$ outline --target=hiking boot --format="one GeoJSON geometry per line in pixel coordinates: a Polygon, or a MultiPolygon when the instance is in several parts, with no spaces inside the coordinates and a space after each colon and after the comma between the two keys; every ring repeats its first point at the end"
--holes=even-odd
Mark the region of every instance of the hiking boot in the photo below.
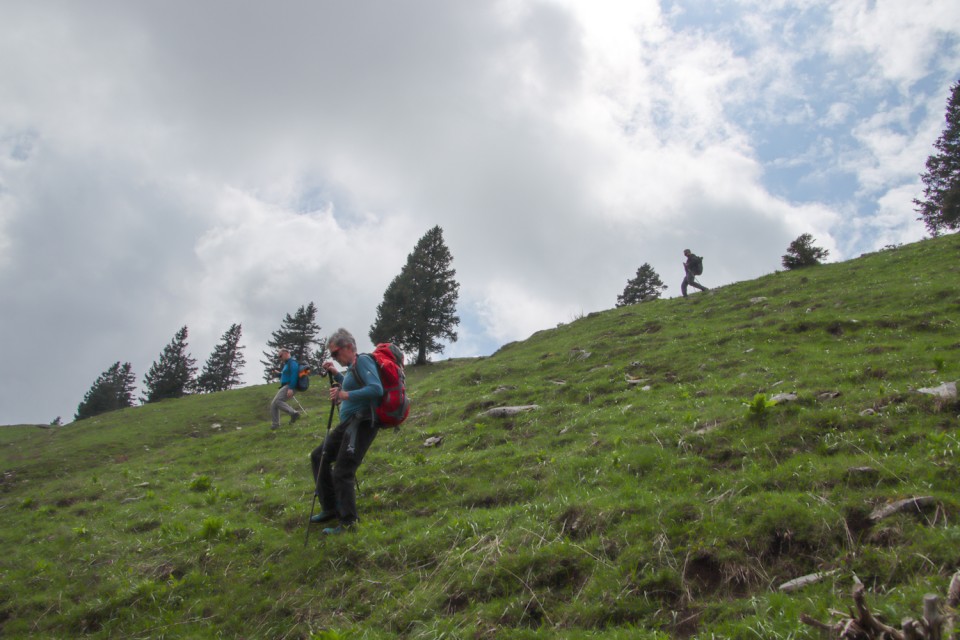
{"type": "Polygon", "coordinates": [[[272,430],[276,430],[279,428],[279,424],[271,424],[270,429],[272,430]]]}
{"type": "Polygon", "coordinates": [[[337,519],[338,515],[334,512],[322,511],[320,513],[315,515],[310,518],[310,522],[316,524],[325,523],[337,519]]]}
{"type": "Polygon", "coordinates": [[[296,412],[291,416],[290,423],[291,425],[295,423],[300,417],[301,416],[300,412],[296,412]]]}
{"type": "Polygon", "coordinates": [[[322,530],[322,535],[338,535],[349,531],[351,527],[347,525],[341,525],[334,527],[326,528],[322,530]]]}

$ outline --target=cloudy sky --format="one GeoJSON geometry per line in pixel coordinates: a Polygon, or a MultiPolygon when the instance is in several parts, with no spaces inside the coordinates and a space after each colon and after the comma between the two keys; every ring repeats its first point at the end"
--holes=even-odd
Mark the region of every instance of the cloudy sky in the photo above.
{"type": "Polygon", "coordinates": [[[0,0],[0,424],[69,420],[96,377],[116,361],[130,362],[139,382],[181,325],[189,326],[191,352],[201,366],[231,323],[243,324],[247,382],[260,383],[264,344],[286,314],[314,301],[324,334],[345,325],[366,345],[377,305],[419,238],[436,224],[442,227],[460,286],[460,339],[434,359],[489,354],[505,343],[613,305],[639,266],[649,262],[669,286],[664,295],[678,296],[684,247],[706,256],[703,283],[713,287],[774,272],[791,240],[807,232],[837,260],[925,237],[911,201],[922,194],[919,176],[941,130],[949,87],[960,78],[960,3],[950,0],[464,0],[275,0],[142,1],[0,0]]]}

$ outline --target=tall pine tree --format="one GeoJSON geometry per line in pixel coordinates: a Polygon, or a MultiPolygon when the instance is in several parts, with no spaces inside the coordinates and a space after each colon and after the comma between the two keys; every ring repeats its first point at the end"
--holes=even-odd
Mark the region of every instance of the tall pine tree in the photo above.
{"type": "Polygon", "coordinates": [[[926,172],[920,176],[925,186],[923,200],[915,199],[914,202],[921,219],[933,236],[937,236],[943,229],[955,230],[960,228],[960,80],[952,86],[945,115],[946,127],[934,145],[938,153],[928,157],[926,164],[926,172]]]}
{"type": "Polygon", "coordinates": [[[277,352],[280,347],[289,349],[293,358],[302,366],[306,365],[316,368],[322,361],[326,345],[324,338],[319,337],[320,327],[316,322],[317,309],[312,301],[306,306],[301,306],[293,316],[286,314],[280,329],[273,332],[267,346],[272,349],[262,352],[266,359],[260,361],[264,368],[264,381],[269,382],[279,377],[282,364],[277,352]],[[317,349],[311,349],[315,344],[317,349]]]}
{"type": "Polygon", "coordinates": [[[426,364],[428,353],[442,353],[445,345],[439,340],[446,339],[455,342],[458,336],[454,329],[461,322],[456,313],[459,285],[454,279],[456,271],[451,268],[452,256],[444,242],[441,227],[435,226],[419,240],[400,273],[390,284],[384,294],[383,302],[378,306],[376,319],[368,335],[374,343],[393,342],[406,352],[416,354],[416,364],[426,364]]]}
{"type": "Polygon", "coordinates": [[[668,288],[663,282],[649,263],[644,263],[637,271],[635,277],[628,281],[622,294],[618,296],[616,307],[620,307],[659,298],[662,291],[668,288]]]}
{"type": "Polygon", "coordinates": [[[195,361],[187,352],[187,342],[188,330],[185,325],[175,335],[171,341],[164,349],[159,359],[152,364],[144,379],[146,396],[141,398],[142,402],[149,403],[171,398],[183,397],[193,385],[193,381],[196,370],[195,361]]]}
{"type": "Polygon", "coordinates": [[[93,384],[78,407],[74,420],[80,420],[118,409],[133,406],[133,395],[135,378],[129,362],[122,364],[118,361],[101,374],[93,384]]]}
{"type": "Polygon", "coordinates": [[[239,344],[242,332],[241,324],[233,324],[223,335],[220,342],[213,351],[196,380],[195,387],[198,392],[205,393],[224,391],[232,388],[240,383],[240,372],[245,363],[242,352],[245,347],[239,344]]]}

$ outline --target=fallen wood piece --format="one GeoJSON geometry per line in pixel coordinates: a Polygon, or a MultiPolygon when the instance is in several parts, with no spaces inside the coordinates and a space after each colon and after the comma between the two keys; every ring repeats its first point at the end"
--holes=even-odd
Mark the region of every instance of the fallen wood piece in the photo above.
{"type": "Polygon", "coordinates": [[[509,417],[524,412],[539,409],[539,405],[525,405],[521,406],[497,407],[488,410],[480,414],[481,416],[498,417],[509,417]]]}
{"type": "Polygon", "coordinates": [[[948,607],[955,609],[960,603],[960,571],[957,571],[952,578],[949,586],[947,599],[946,603],[948,607]]]}
{"type": "Polygon", "coordinates": [[[835,569],[830,571],[820,572],[807,575],[790,580],[780,585],[778,590],[784,592],[790,592],[798,590],[808,585],[817,583],[823,579],[836,573],[835,569]]]}
{"type": "Polygon", "coordinates": [[[936,595],[928,594],[924,596],[922,627],[923,626],[926,633],[926,637],[930,640],[940,640],[941,636],[941,625],[944,619],[940,614],[939,599],[936,595]]]}
{"type": "Polygon", "coordinates": [[[936,499],[931,496],[924,496],[905,499],[880,507],[874,510],[869,517],[872,521],[876,522],[896,513],[913,510],[920,512],[926,507],[930,506],[936,503],[936,499]]]}

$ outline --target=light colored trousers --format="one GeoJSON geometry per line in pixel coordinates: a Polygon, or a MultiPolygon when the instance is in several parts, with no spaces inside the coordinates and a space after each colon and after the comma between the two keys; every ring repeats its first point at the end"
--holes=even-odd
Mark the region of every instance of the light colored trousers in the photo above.
{"type": "Polygon", "coordinates": [[[286,402],[289,385],[283,385],[280,389],[272,401],[270,408],[273,427],[280,427],[280,411],[292,415],[298,413],[286,402]]]}

